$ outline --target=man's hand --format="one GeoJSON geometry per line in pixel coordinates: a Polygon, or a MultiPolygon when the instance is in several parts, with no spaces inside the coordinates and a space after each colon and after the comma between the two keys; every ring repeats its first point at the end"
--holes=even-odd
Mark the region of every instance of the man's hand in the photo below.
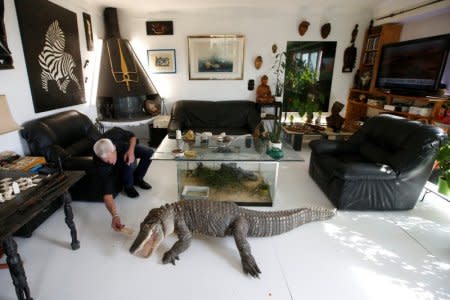
{"type": "Polygon", "coordinates": [[[129,147],[127,151],[124,156],[124,161],[129,165],[130,165],[135,162],[135,157],[134,152],[137,141],[137,138],[134,136],[130,138],[129,143],[129,147]]]}
{"type": "Polygon", "coordinates": [[[121,225],[121,221],[119,216],[118,215],[114,215],[116,216],[113,216],[112,221],[111,227],[112,227],[114,231],[119,232],[126,226],[122,224],[121,225]]]}
{"type": "Polygon", "coordinates": [[[134,148],[132,151],[131,149],[127,151],[124,156],[124,161],[129,165],[130,165],[135,162],[134,148]]]}

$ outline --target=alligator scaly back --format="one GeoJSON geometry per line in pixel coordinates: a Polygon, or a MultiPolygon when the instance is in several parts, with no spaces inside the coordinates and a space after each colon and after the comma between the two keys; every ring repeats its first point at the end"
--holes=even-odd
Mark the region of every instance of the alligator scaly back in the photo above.
{"type": "Polygon", "coordinates": [[[179,258],[179,254],[186,250],[190,245],[193,233],[205,234],[209,236],[222,237],[229,235],[233,236],[240,255],[244,273],[249,274],[254,277],[258,277],[261,272],[251,252],[250,246],[247,240],[247,236],[260,237],[265,237],[280,234],[291,230],[303,224],[314,221],[326,220],[335,215],[336,209],[318,208],[302,208],[289,210],[269,212],[251,210],[240,207],[232,202],[225,202],[205,200],[191,200],[177,202],[153,209],[149,213],[141,224],[141,228],[139,233],[130,249],[131,253],[135,254],[141,251],[146,258],[156,249],[164,237],[174,232],[178,235],[178,241],[163,255],[163,264],[170,263],[174,264],[179,258]]]}
{"type": "Polygon", "coordinates": [[[240,208],[240,214],[247,219],[249,226],[248,236],[257,237],[264,237],[276,235],[289,231],[297,227],[309,222],[325,220],[329,219],[336,214],[336,209],[330,209],[320,207],[316,208],[302,208],[289,210],[269,212],[251,210],[240,208]]]}

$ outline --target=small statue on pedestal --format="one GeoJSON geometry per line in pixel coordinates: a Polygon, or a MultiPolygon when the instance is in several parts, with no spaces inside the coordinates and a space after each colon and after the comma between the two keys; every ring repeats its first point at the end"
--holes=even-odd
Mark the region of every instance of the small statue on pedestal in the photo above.
{"type": "Polygon", "coordinates": [[[345,119],[339,115],[340,112],[344,106],[344,104],[338,101],[336,101],[333,105],[331,111],[331,115],[326,118],[327,123],[327,127],[328,127],[332,128],[334,132],[339,132],[341,129],[345,119]]]}
{"type": "Polygon", "coordinates": [[[261,84],[257,87],[256,94],[256,102],[259,103],[273,103],[275,99],[272,95],[271,90],[268,84],[268,76],[264,74],[261,78],[261,84]]]}

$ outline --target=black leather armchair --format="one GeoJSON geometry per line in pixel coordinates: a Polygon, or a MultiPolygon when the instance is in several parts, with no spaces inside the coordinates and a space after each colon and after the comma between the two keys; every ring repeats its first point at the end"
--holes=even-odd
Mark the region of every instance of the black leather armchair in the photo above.
{"type": "MultiPolygon", "coordinates": [[[[96,140],[100,138],[101,134],[92,122],[86,115],[74,110],[70,110],[41,118],[29,121],[23,124],[24,129],[21,132],[22,137],[27,141],[31,155],[38,156],[44,156],[48,162],[56,163],[59,157],[61,159],[64,170],[82,170],[87,174],[70,189],[73,200],[86,201],[103,201],[101,187],[100,183],[96,175],[93,160],[93,146],[96,140]]],[[[122,187],[119,178],[115,178],[117,189],[114,194],[115,197],[122,187]]]]}
{"type": "Polygon", "coordinates": [[[238,135],[252,133],[260,121],[260,116],[259,109],[256,103],[251,101],[210,101],[188,100],[179,100],[172,106],[171,117],[168,127],[168,134],[170,138],[175,138],[175,130],[185,131],[190,129],[196,132],[202,132],[209,131],[215,134],[225,132],[230,135],[238,135]]]}
{"type": "Polygon", "coordinates": [[[368,210],[404,210],[413,208],[431,172],[435,157],[441,144],[446,141],[447,136],[440,128],[395,116],[389,115],[380,115],[370,119],[347,141],[314,140],[310,142],[311,154],[309,169],[309,174],[338,209],[368,210]]]}

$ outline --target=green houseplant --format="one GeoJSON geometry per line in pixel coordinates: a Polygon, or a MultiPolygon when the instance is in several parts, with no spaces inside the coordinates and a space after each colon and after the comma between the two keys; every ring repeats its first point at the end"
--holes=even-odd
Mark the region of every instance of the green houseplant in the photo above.
{"type": "Polygon", "coordinates": [[[442,194],[446,195],[450,195],[450,187],[449,189],[450,183],[450,144],[447,143],[441,147],[436,157],[436,161],[438,165],[440,173],[439,177],[438,186],[438,191],[442,194]]]}
{"type": "Polygon", "coordinates": [[[319,82],[317,79],[317,73],[313,71],[313,69],[303,63],[303,61],[299,60],[286,70],[286,82],[285,87],[288,99],[292,108],[297,111],[302,118],[306,113],[309,124],[311,123],[313,118],[313,113],[320,110],[321,105],[324,101],[324,97],[320,90],[319,82]]]}
{"type": "Polygon", "coordinates": [[[276,119],[274,121],[273,129],[269,134],[269,138],[273,145],[274,144],[281,144],[281,136],[282,126],[280,120],[276,119]]]}

